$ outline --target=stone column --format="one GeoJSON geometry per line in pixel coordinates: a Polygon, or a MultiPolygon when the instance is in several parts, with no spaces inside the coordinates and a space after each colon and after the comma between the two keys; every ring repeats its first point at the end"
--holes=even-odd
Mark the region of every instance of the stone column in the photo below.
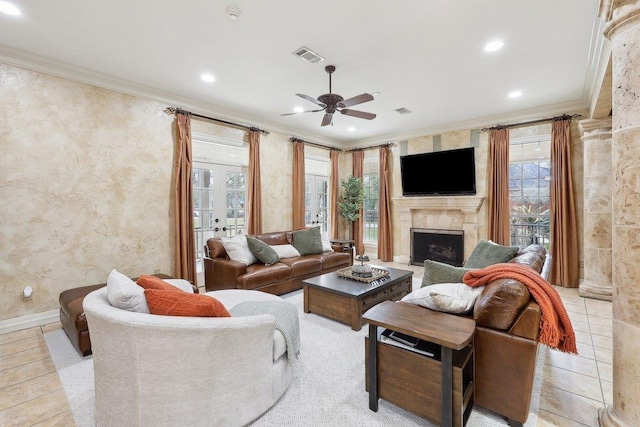
{"type": "Polygon", "coordinates": [[[613,121],[612,146],[612,168],[613,184],[612,188],[613,214],[612,238],[613,276],[613,405],[600,410],[599,417],[601,426],[640,426],[640,420],[640,253],[640,111],[638,107],[640,100],[640,0],[601,0],[600,15],[606,22],[604,35],[611,40],[612,52],[613,121]]]}
{"type": "Polygon", "coordinates": [[[583,297],[599,299],[608,301],[612,301],[612,246],[611,159],[611,117],[603,119],[589,119],[580,121],[579,126],[582,134],[584,161],[584,278],[579,287],[579,294],[583,297]]]}

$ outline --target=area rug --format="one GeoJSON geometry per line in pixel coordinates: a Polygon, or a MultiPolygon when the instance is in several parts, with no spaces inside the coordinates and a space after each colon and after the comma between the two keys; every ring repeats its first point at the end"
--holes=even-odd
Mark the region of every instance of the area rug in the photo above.
{"type": "MultiPolygon", "coordinates": [[[[303,299],[302,290],[286,295],[285,299],[295,304],[299,311],[301,338],[301,350],[300,357],[294,366],[292,382],[283,397],[266,413],[250,425],[257,426],[397,426],[431,426],[429,422],[380,399],[378,413],[368,409],[368,394],[365,390],[364,338],[368,330],[366,326],[356,333],[348,326],[314,314],[303,314],[303,299]]],[[[94,395],[93,362],[91,356],[82,358],[71,345],[62,329],[45,334],[45,338],[78,427],[94,427],[94,395]]],[[[475,406],[466,426],[473,427],[487,427],[508,424],[501,417],[475,406]]],[[[530,414],[526,426],[536,426],[541,383],[543,361],[538,361],[530,414]]]]}

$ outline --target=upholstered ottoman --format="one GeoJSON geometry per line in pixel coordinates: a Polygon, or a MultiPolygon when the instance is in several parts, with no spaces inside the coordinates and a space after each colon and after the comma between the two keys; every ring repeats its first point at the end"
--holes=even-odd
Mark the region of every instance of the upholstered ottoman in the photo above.
{"type": "MultiPolygon", "coordinates": [[[[61,292],[59,296],[60,310],[60,320],[63,329],[71,342],[78,351],[84,356],[92,354],[88,327],[83,308],[83,303],[84,297],[94,290],[104,287],[106,283],[93,285],[69,289],[61,292]]],[[[163,274],[154,274],[154,276],[164,279],[171,279],[170,276],[163,274]]],[[[198,289],[194,287],[194,293],[198,289]]]]}

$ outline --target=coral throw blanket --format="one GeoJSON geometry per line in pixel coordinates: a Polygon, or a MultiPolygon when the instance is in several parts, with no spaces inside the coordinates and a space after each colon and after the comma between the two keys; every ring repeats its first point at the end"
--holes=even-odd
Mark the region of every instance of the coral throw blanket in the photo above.
{"type": "Polygon", "coordinates": [[[541,309],[541,321],[539,339],[541,343],[564,352],[577,354],[575,335],[571,322],[560,297],[556,290],[530,266],[511,263],[499,263],[480,269],[469,271],[463,276],[463,282],[469,286],[474,287],[486,285],[497,279],[516,279],[526,286],[541,309]]]}

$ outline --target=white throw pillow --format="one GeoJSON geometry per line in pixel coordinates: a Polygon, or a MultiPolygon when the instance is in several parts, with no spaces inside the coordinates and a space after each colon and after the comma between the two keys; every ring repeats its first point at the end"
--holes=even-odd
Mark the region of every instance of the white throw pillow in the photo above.
{"type": "Polygon", "coordinates": [[[272,245],[271,247],[277,254],[280,259],[295,257],[301,256],[297,249],[292,245],[286,244],[284,245],[272,245]]]}
{"type": "Polygon", "coordinates": [[[128,277],[114,269],[110,273],[107,282],[107,297],[110,304],[114,307],[133,312],[150,313],[148,305],[144,293],[144,289],[128,277]]]}
{"type": "Polygon", "coordinates": [[[470,287],[463,283],[441,283],[420,288],[405,296],[401,301],[419,305],[437,311],[457,314],[469,312],[473,307],[477,298],[485,287],[470,287]]]}
{"type": "Polygon", "coordinates": [[[184,279],[161,279],[164,281],[188,293],[194,293],[193,288],[190,282],[184,279]]]}
{"type": "Polygon", "coordinates": [[[321,239],[323,252],[331,252],[334,250],[333,249],[330,242],[330,237],[329,239],[328,233],[324,232],[326,233],[321,233],[321,239]]]}
{"type": "Polygon", "coordinates": [[[257,259],[251,252],[248,246],[247,240],[245,234],[238,234],[233,237],[222,237],[221,240],[224,247],[228,255],[231,260],[243,263],[249,265],[256,263],[257,259]]]}

